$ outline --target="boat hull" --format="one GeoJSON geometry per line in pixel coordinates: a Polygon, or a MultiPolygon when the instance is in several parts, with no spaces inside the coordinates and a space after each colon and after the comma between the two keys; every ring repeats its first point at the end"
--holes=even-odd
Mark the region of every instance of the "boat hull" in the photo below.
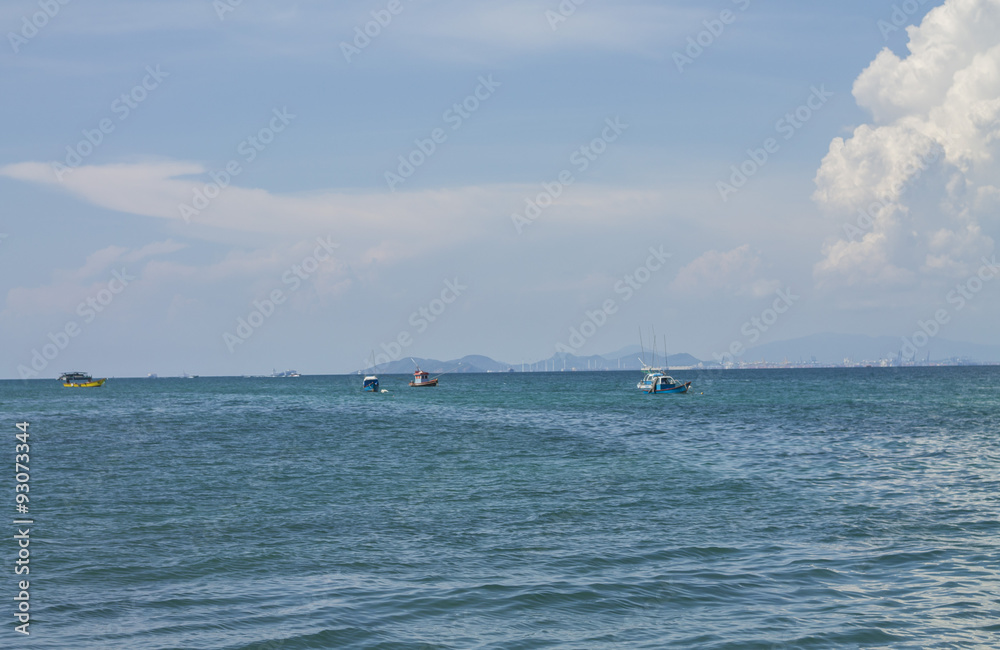
{"type": "Polygon", "coordinates": [[[97,379],[85,382],[64,382],[64,387],[77,387],[86,388],[101,387],[107,380],[106,378],[97,379]]]}
{"type": "Polygon", "coordinates": [[[647,368],[647,373],[643,380],[638,383],[636,387],[643,392],[649,394],[682,394],[688,392],[691,382],[681,382],[676,380],[668,375],[661,369],[647,368]]]}
{"type": "Polygon", "coordinates": [[[420,382],[412,382],[414,381],[409,382],[409,387],[428,387],[437,386],[438,382],[438,379],[431,379],[426,381],[420,382]]]}
{"type": "Polygon", "coordinates": [[[646,390],[647,394],[655,395],[676,394],[680,394],[687,393],[692,382],[685,382],[685,383],[671,387],[661,388],[654,388],[650,390],[646,390]]]}

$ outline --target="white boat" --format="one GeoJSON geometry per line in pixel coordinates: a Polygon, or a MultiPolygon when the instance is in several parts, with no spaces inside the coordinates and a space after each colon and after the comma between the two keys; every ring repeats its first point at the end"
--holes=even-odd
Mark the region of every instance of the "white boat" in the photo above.
{"type": "Polygon", "coordinates": [[[648,367],[643,367],[642,370],[644,376],[642,380],[638,382],[636,388],[640,390],[647,391],[652,388],[656,380],[660,377],[665,376],[664,369],[648,367]]]}

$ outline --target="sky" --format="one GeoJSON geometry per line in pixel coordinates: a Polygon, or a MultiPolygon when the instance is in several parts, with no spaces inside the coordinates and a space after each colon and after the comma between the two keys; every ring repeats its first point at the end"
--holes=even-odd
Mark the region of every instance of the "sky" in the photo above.
{"type": "Polygon", "coordinates": [[[0,378],[51,378],[71,369],[107,376],[260,374],[291,368],[307,374],[343,373],[407,356],[446,359],[481,353],[516,365],[564,352],[599,355],[638,342],[639,329],[655,328],[670,350],[710,359],[759,344],[825,332],[910,337],[998,344],[1000,269],[993,262],[1000,230],[1000,0],[847,0],[836,3],[747,0],[705,2],[380,0],[351,3],[238,0],[9,0],[0,7],[0,88],[0,342],[0,378]]]}

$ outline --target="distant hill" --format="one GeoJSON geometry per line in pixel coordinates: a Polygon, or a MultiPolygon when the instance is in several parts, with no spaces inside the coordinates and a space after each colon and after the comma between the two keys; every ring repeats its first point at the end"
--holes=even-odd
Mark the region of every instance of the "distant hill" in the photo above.
{"type": "MultiPolygon", "coordinates": [[[[412,359],[408,357],[378,366],[377,371],[383,374],[412,374],[416,368],[414,361],[423,370],[432,374],[438,374],[448,372],[467,373],[506,372],[511,366],[481,355],[468,355],[459,359],[444,361],[414,357],[412,359]]],[[[372,372],[370,367],[358,371],[363,373],[372,372]]]]}
{"type": "MultiPolygon", "coordinates": [[[[557,363],[560,370],[563,366],[564,359],[567,369],[585,370],[589,369],[600,370],[639,370],[643,367],[641,350],[630,350],[624,354],[616,356],[610,355],[598,355],[582,357],[571,355],[556,355],[547,361],[557,363]]],[[[665,365],[662,351],[654,357],[650,351],[646,349],[645,361],[647,365],[675,367],[686,367],[700,365],[702,361],[686,353],[669,353],[665,365]]]]}
{"type": "MultiPolygon", "coordinates": [[[[634,368],[640,368],[639,359],[645,359],[647,364],[653,365],[655,355],[655,365],[663,365],[664,350],[661,346],[654,352],[648,345],[644,346],[632,344],[618,350],[600,356],[617,364],[619,359],[624,364],[627,360],[635,360],[634,368]]],[[[690,365],[696,365],[702,362],[687,353],[668,353],[668,359],[671,365],[685,366],[690,365]]],[[[629,369],[633,368],[633,364],[629,361],[629,369]]],[[[662,345],[662,339],[658,342],[662,345]]]]}
{"type": "MultiPolygon", "coordinates": [[[[840,365],[846,357],[855,362],[897,358],[903,344],[902,337],[854,335],[824,333],[783,341],[773,342],[748,349],[740,359],[749,362],[762,360],[773,363],[779,363],[787,359],[790,363],[809,362],[813,360],[820,365],[840,365]]],[[[929,352],[931,362],[937,362],[962,359],[980,362],[1000,362],[1000,345],[985,345],[960,342],[936,337],[917,350],[916,361],[925,361],[929,352]]]]}
{"type": "MultiPolygon", "coordinates": [[[[435,375],[445,373],[485,373],[533,371],[641,370],[644,351],[647,364],[665,366],[662,350],[654,357],[648,347],[644,350],[638,345],[630,345],[607,354],[583,356],[556,354],[548,358],[531,363],[507,363],[481,355],[470,355],[446,361],[414,357],[412,362],[409,356],[377,367],[379,374],[413,374],[417,363],[421,369],[435,375]]],[[[842,365],[846,357],[855,363],[876,362],[882,359],[896,360],[902,345],[902,337],[854,335],[824,333],[783,341],[779,341],[749,348],[739,361],[750,363],[760,361],[777,364],[787,361],[793,364],[842,365]]],[[[987,345],[959,342],[935,337],[917,351],[916,362],[925,362],[929,351],[931,362],[953,362],[1000,363],[1000,345],[987,345]]],[[[719,367],[714,360],[703,361],[687,353],[668,353],[667,368],[704,367],[719,367]]],[[[359,373],[371,372],[371,367],[359,369],[359,373]]]]}
{"type": "MultiPolygon", "coordinates": [[[[612,352],[600,355],[606,359],[611,360],[616,360],[620,358],[625,358],[630,356],[637,357],[642,356],[643,348],[637,344],[633,344],[612,352]]],[[[646,348],[646,354],[649,355],[649,350],[646,348]]]]}
{"type": "MultiPolygon", "coordinates": [[[[377,372],[383,374],[412,374],[416,368],[414,361],[423,370],[433,374],[448,373],[474,373],[520,371],[536,371],[635,370],[639,370],[642,366],[639,358],[641,353],[636,345],[634,350],[630,347],[613,354],[620,356],[606,355],[578,356],[557,354],[547,359],[532,363],[512,364],[497,361],[483,355],[468,355],[464,357],[447,361],[414,357],[409,357],[378,366],[377,372]]],[[[669,354],[668,362],[670,367],[680,367],[695,366],[703,362],[687,353],[669,354]]],[[[663,355],[661,352],[655,359],[657,365],[663,366],[663,355]]],[[[370,367],[357,370],[360,373],[372,372],[370,367]]],[[[647,362],[653,362],[651,353],[646,351],[647,362]]]]}

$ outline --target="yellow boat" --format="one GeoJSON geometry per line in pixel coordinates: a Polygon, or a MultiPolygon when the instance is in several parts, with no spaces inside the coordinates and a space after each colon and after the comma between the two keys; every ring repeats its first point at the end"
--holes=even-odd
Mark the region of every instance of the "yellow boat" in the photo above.
{"type": "Polygon", "coordinates": [[[85,373],[77,372],[65,373],[58,379],[64,383],[63,384],[64,387],[100,387],[108,380],[105,378],[95,379],[91,376],[85,373]]]}

